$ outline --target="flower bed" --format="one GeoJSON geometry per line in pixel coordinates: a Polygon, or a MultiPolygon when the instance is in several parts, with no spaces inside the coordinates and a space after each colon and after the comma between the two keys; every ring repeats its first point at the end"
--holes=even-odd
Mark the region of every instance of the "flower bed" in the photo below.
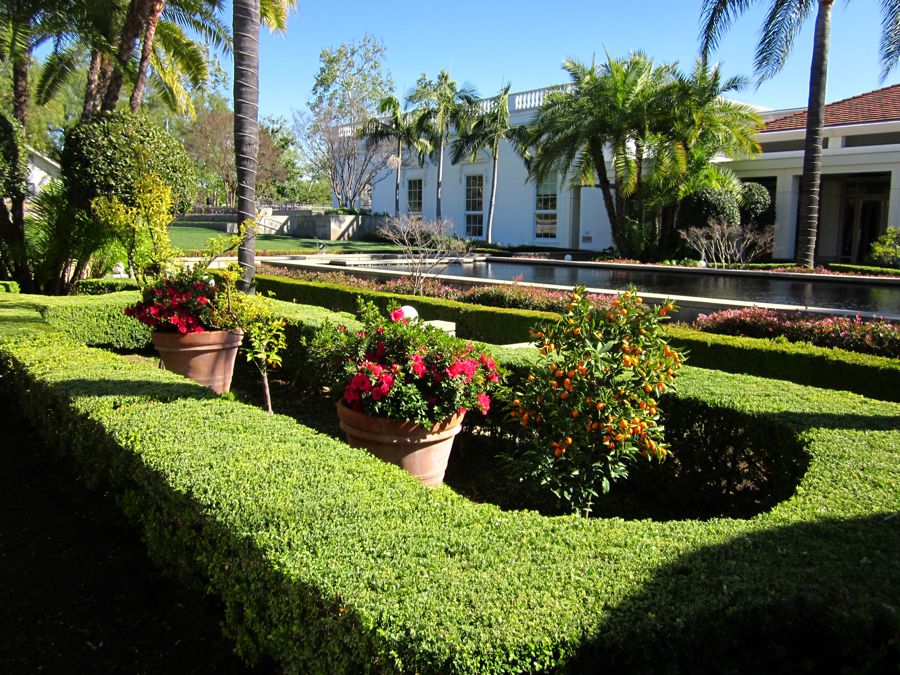
{"type": "Polygon", "coordinates": [[[706,315],[700,315],[691,327],[702,331],[720,334],[762,338],[775,338],[782,337],[792,342],[807,342],[815,345],[895,358],[900,357],[900,325],[884,320],[862,321],[858,316],[854,319],[843,317],[816,318],[800,316],[796,313],[754,307],[742,309],[725,310],[706,315]]]}
{"type": "Polygon", "coordinates": [[[181,574],[198,580],[225,601],[225,627],[247,658],[269,652],[290,672],[404,671],[473,673],[556,671],[702,672],[890,669],[897,661],[895,608],[900,604],[900,524],[890,516],[898,502],[899,405],[761,379],[687,368],[681,373],[678,414],[712,424],[751,428],[780,446],[787,441],[809,461],[807,470],[780,503],[750,519],[649,521],[644,520],[553,518],[470,503],[446,488],[428,490],[399,470],[284,418],[213,396],[206,390],[167,373],[76,344],[46,327],[36,312],[0,304],[0,374],[28,419],[79,465],[80,475],[119,496],[120,504],[142,529],[153,557],[181,574]]]}

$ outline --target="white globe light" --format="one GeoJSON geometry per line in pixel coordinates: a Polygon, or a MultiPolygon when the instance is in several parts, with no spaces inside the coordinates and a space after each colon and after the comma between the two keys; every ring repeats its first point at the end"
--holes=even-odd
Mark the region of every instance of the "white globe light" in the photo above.
{"type": "Polygon", "coordinates": [[[402,311],[405,318],[410,320],[414,319],[418,317],[418,312],[414,307],[407,305],[400,307],[402,311]]]}

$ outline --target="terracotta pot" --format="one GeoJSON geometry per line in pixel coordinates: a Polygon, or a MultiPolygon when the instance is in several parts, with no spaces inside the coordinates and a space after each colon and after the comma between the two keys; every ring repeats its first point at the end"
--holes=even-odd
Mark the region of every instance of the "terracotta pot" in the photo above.
{"type": "Polygon", "coordinates": [[[379,459],[399,466],[418,478],[424,485],[433,486],[442,484],[454,438],[460,431],[464,415],[455,415],[430,429],[409,420],[401,421],[371,416],[352,410],[338,401],[337,410],[340,421],[340,428],[344,431],[351,446],[364,448],[379,459]]]}
{"type": "Polygon", "coordinates": [[[210,388],[218,394],[229,392],[237,352],[243,338],[242,330],[228,331],[221,330],[182,334],[178,333],[155,332],[151,334],[153,343],[160,354],[163,365],[167,370],[184,376],[210,388]]]}

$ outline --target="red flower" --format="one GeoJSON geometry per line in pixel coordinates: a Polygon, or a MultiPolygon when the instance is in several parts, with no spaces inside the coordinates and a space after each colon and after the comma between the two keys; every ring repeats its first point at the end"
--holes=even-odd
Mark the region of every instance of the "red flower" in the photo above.
{"type": "Polygon", "coordinates": [[[402,308],[398,308],[390,312],[390,318],[392,322],[399,322],[408,323],[402,308]]]}

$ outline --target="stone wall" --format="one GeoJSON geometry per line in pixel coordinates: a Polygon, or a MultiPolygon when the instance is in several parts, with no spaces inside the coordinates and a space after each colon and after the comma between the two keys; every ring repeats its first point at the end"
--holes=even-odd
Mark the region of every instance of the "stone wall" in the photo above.
{"type": "MultiPolygon", "coordinates": [[[[357,240],[375,232],[384,222],[383,217],[373,216],[315,214],[307,210],[262,208],[260,214],[259,234],[275,234],[332,241],[357,240]]],[[[217,214],[191,214],[183,216],[178,219],[179,224],[203,226],[224,230],[235,226],[235,213],[219,213],[217,214]]]]}

